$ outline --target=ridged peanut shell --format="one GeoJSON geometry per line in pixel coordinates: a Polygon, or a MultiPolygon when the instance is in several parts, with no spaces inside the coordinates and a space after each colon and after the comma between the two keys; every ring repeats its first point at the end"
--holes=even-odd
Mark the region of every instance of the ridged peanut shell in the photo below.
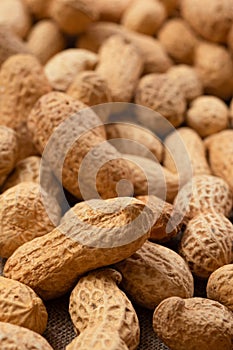
{"type": "Polygon", "coordinates": [[[233,317],[231,312],[225,307],[219,303],[214,301],[202,298],[197,298],[182,299],[178,297],[172,297],[163,301],[156,309],[153,316],[153,326],[154,330],[162,341],[170,348],[174,350],[232,350],[232,329],[233,317]]]}
{"type": "Polygon", "coordinates": [[[35,332],[42,334],[45,330],[47,325],[47,321],[48,317],[46,309],[42,301],[35,293],[32,289],[25,285],[17,281],[0,276],[0,322],[6,322],[30,329],[35,332]]]}
{"type": "Polygon", "coordinates": [[[233,264],[229,264],[221,267],[215,271],[211,274],[208,280],[206,291],[207,291],[207,296],[210,300],[211,299],[215,300],[224,305],[233,312],[233,298],[232,294],[233,282],[233,264]]]}
{"type": "Polygon", "coordinates": [[[116,269],[120,271],[122,275],[122,287],[130,297],[133,300],[138,304],[149,309],[153,309],[163,300],[172,296],[177,296],[183,298],[189,298],[193,296],[194,289],[193,278],[191,273],[185,261],[175,252],[163,246],[147,241],[137,252],[127,259],[115,265],[116,269]]]}
{"type": "Polygon", "coordinates": [[[40,335],[34,332],[23,327],[18,326],[8,323],[0,322],[0,345],[2,349],[7,350],[53,350],[47,341],[40,335]]]}
{"type": "Polygon", "coordinates": [[[188,264],[192,272],[197,276],[203,278],[208,278],[210,274],[222,266],[228,264],[232,261],[232,248],[233,226],[232,224],[225,216],[214,211],[207,211],[196,216],[188,222],[186,229],[181,240],[179,253],[185,260],[188,264]]]}
{"type": "Polygon", "coordinates": [[[7,127],[2,125],[0,125],[0,186],[3,184],[8,175],[14,168],[17,161],[19,149],[18,146],[18,140],[16,134],[13,129],[7,127]]]}
{"type": "Polygon", "coordinates": [[[61,224],[50,233],[25,244],[19,248],[7,261],[4,270],[4,276],[15,279],[31,287],[39,295],[44,299],[49,299],[57,297],[69,291],[75,284],[78,278],[87,271],[115,263],[120,261],[132,255],[136,250],[140,248],[148,237],[150,228],[153,218],[151,210],[145,206],[142,202],[131,198],[117,198],[108,200],[94,200],[80,203],[74,206],[71,210],[67,212],[61,224]]]}
{"type": "Polygon", "coordinates": [[[92,272],[80,279],[72,292],[70,297],[69,312],[73,323],[78,334],[89,328],[96,328],[100,325],[104,328],[106,333],[114,331],[118,332],[120,337],[125,343],[129,350],[133,350],[137,348],[139,341],[140,330],[137,315],[130,301],[125,294],[119,289],[118,285],[121,281],[121,274],[115,270],[111,269],[104,269],[102,270],[92,272]],[[94,302],[95,307],[92,306],[94,302]]]}
{"type": "Polygon", "coordinates": [[[61,209],[55,198],[51,197],[47,199],[46,204],[47,202],[46,208],[44,203],[45,199],[42,195],[40,185],[32,182],[22,182],[17,185],[12,187],[0,195],[0,256],[7,258],[12,255],[15,250],[26,242],[33,240],[34,238],[42,236],[53,230],[60,221],[61,209]]]}

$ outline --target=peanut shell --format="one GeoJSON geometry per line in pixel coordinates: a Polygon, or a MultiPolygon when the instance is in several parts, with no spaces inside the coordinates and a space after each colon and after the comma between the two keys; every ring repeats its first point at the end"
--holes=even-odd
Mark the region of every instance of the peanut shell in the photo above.
{"type": "Polygon", "coordinates": [[[184,260],[176,253],[170,249],[147,241],[137,252],[127,259],[115,265],[116,269],[120,271],[122,275],[122,287],[131,298],[137,303],[142,306],[153,310],[162,300],[172,296],[178,296],[182,298],[189,298],[193,296],[194,288],[192,275],[184,260]]]}
{"type": "Polygon", "coordinates": [[[37,19],[46,18],[49,16],[49,12],[51,4],[53,0],[47,0],[43,1],[39,0],[23,0],[23,1],[26,5],[28,8],[28,9],[37,19]]]}
{"type": "Polygon", "coordinates": [[[19,281],[31,287],[39,295],[44,299],[49,299],[57,297],[64,294],[72,288],[80,276],[90,270],[109,265],[120,261],[130,256],[141,247],[149,235],[150,227],[153,221],[153,215],[150,209],[146,207],[143,203],[135,199],[123,198],[115,198],[108,200],[95,200],[79,203],[66,213],[61,225],[46,235],[24,244],[7,260],[4,270],[4,275],[19,281]]]}
{"type": "Polygon", "coordinates": [[[18,140],[16,134],[12,129],[2,125],[0,125],[0,186],[3,184],[8,175],[14,168],[17,161],[18,153],[19,152],[18,145],[18,140]]]}
{"type": "Polygon", "coordinates": [[[154,330],[163,342],[170,348],[174,350],[230,350],[232,349],[232,324],[233,320],[232,313],[224,306],[217,302],[202,298],[197,298],[182,299],[178,297],[172,297],[163,301],[156,309],[153,316],[153,326],[154,330]]]}
{"type": "Polygon", "coordinates": [[[97,0],[96,3],[97,9],[98,7],[99,17],[100,21],[114,22],[118,22],[121,20],[122,16],[128,7],[135,0],[117,0],[113,1],[105,0],[97,0]]]}
{"type": "Polygon", "coordinates": [[[208,212],[207,211],[196,216],[188,222],[187,227],[181,240],[180,249],[180,254],[188,264],[192,272],[197,276],[203,278],[208,278],[210,274],[222,266],[228,264],[232,261],[232,248],[233,226],[231,222],[223,215],[214,211],[208,212]]]}
{"type": "Polygon", "coordinates": [[[103,269],[105,270],[94,271],[83,277],[79,280],[76,286],[73,290],[70,297],[69,312],[73,323],[78,334],[82,333],[85,329],[92,328],[96,328],[100,325],[104,328],[106,333],[113,331],[116,331],[127,346],[129,350],[133,350],[137,348],[139,341],[140,331],[138,319],[135,311],[131,303],[125,294],[118,287],[118,285],[121,281],[121,274],[115,270],[111,269],[103,269]],[[93,302],[95,306],[93,309],[93,302]]]}

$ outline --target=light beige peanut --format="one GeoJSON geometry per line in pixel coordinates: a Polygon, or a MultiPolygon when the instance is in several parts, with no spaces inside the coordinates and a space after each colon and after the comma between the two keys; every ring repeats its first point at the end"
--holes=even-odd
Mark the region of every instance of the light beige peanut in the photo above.
{"type": "Polygon", "coordinates": [[[19,143],[19,160],[28,156],[36,154],[36,151],[30,137],[26,124],[28,116],[35,102],[43,95],[51,90],[49,83],[44,74],[42,67],[36,58],[31,55],[27,55],[19,54],[20,55],[15,55],[7,59],[1,67],[0,76],[0,88],[1,92],[0,97],[0,124],[8,126],[12,128],[17,132],[19,143]]]}
{"type": "Polygon", "coordinates": [[[131,176],[131,180],[133,185],[134,191],[135,196],[146,195],[154,195],[164,200],[166,199],[168,202],[172,202],[177,194],[179,189],[179,178],[177,174],[174,174],[158,163],[147,158],[142,157],[128,154],[124,154],[124,159],[126,159],[130,170],[131,176]]]}
{"type": "Polygon", "coordinates": [[[125,294],[119,289],[118,285],[121,281],[122,277],[120,273],[113,269],[105,269],[92,272],[80,279],[70,295],[69,312],[75,328],[78,334],[83,333],[85,329],[103,327],[106,333],[114,331],[118,333],[120,337],[124,342],[129,350],[133,350],[137,348],[139,344],[140,329],[138,319],[135,311],[131,303],[125,294]],[[93,308],[93,303],[97,306],[93,308]]]}
{"type": "Polygon", "coordinates": [[[25,6],[21,0],[1,0],[0,5],[0,23],[1,25],[5,25],[10,29],[18,36],[22,38],[24,38],[27,34],[31,26],[31,19],[26,6],[25,6]],[[14,11],[11,10],[14,9],[14,11]]]}
{"type": "Polygon", "coordinates": [[[101,326],[95,327],[93,328],[87,328],[66,347],[66,350],[84,350],[88,349],[97,350],[101,349],[102,350],[129,350],[125,343],[120,337],[117,331],[106,331],[105,327],[101,326]]]}
{"type": "Polygon", "coordinates": [[[154,223],[151,228],[149,240],[156,242],[166,242],[177,236],[180,232],[186,220],[186,216],[182,213],[177,210],[172,204],[164,201],[157,197],[153,195],[147,196],[137,196],[137,200],[138,199],[145,203],[153,212],[154,216],[154,223]]]}
{"type": "MultiPolygon", "coordinates": [[[[47,148],[49,152],[47,155],[49,163],[51,168],[67,190],[79,198],[83,198],[83,196],[90,198],[96,198],[98,194],[104,198],[110,198],[118,195],[117,188],[118,182],[123,179],[131,179],[128,166],[120,153],[106,141],[105,129],[101,122],[95,113],[80,101],[77,101],[68,95],[58,92],[53,92],[42,97],[34,107],[29,117],[28,126],[33,136],[34,143],[41,154],[43,153],[48,141],[49,141],[47,148]],[[51,149],[54,150],[51,154],[51,149]]],[[[130,188],[122,188],[121,196],[128,195],[132,192],[130,188]]]]}
{"type": "Polygon", "coordinates": [[[212,272],[224,265],[229,264],[232,260],[232,248],[233,226],[231,222],[222,214],[212,211],[206,211],[196,216],[188,222],[187,227],[181,240],[180,248],[179,252],[188,264],[192,272],[197,276],[203,278],[208,278],[212,272]]]}
{"type": "Polygon", "coordinates": [[[0,125],[0,186],[3,184],[7,177],[11,172],[14,168],[17,161],[19,149],[18,148],[18,142],[16,134],[12,129],[2,125],[0,125]]]}
{"type": "Polygon", "coordinates": [[[0,322],[6,322],[27,328],[33,331],[41,334],[45,331],[47,324],[48,315],[45,307],[42,301],[35,293],[32,289],[25,285],[17,281],[0,276],[0,322]]]}
{"type": "Polygon", "coordinates": [[[13,350],[11,349],[20,350],[53,350],[47,341],[40,335],[34,332],[23,327],[4,322],[0,322],[0,345],[2,349],[7,350],[13,350]]]}
{"type": "Polygon", "coordinates": [[[68,89],[67,94],[89,106],[94,106],[100,104],[108,103],[112,101],[111,92],[106,80],[96,71],[83,71],[78,74],[68,89]]]}
{"type": "Polygon", "coordinates": [[[48,0],[44,1],[38,0],[23,0],[23,1],[26,5],[27,6],[29,11],[37,18],[41,19],[42,18],[46,18],[49,16],[49,12],[51,4],[53,0],[48,0]]]}
{"type": "Polygon", "coordinates": [[[17,185],[12,187],[0,195],[0,256],[8,258],[18,247],[35,238],[42,236],[51,231],[60,223],[61,209],[56,200],[52,197],[48,198],[46,207],[44,204],[46,194],[42,195],[40,185],[32,182],[22,182],[17,185]]]}
{"type": "Polygon", "coordinates": [[[209,175],[199,175],[194,177],[182,187],[174,201],[174,205],[180,212],[184,214],[190,219],[194,218],[195,216],[200,214],[206,210],[214,210],[221,213],[225,216],[229,216],[231,211],[232,205],[232,192],[229,187],[227,183],[221,178],[215,176],[209,175]]]}
{"type": "Polygon", "coordinates": [[[39,59],[42,64],[45,64],[52,56],[65,49],[65,40],[64,36],[59,29],[57,25],[53,21],[49,20],[41,20],[34,25],[28,36],[27,41],[27,45],[31,52],[39,59]]]}
{"type": "Polygon", "coordinates": [[[206,291],[207,291],[207,296],[210,300],[211,299],[215,300],[226,306],[226,307],[232,311],[233,311],[232,284],[233,286],[233,264],[229,264],[221,267],[215,271],[211,274],[208,280],[206,291]]]}
{"type": "Polygon", "coordinates": [[[189,102],[203,94],[203,89],[202,84],[197,73],[194,68],[187,65],[181,64],[182,65],[177,65],[170,68],[167,73],[169,77],[173,80],[174,84],[178,86],[183,93],[187,101],[189,102]]]}
{"type": "Polygon", "coordinates": [[[105,0],[97,0],[96,3],[97,9],[98,7],[99,17],[100,21],[114,22],[118,22],[121,20],[122,16],[128,7],[135,0],[117,0],[113,1],[105,0]]]}
{"type": "Polygon", "coordinates": [[[161,73],[165,72],[170,68],[172,64],[171,60],[168,56],[164,48],[159,41],[153,38],[146,35],[130,31],[123,27],[114,23],[98,22],[90,25],[85,33],[79,38],[77,43],[78,47],[97,52],[104,41],[113,35],[122,35],[136,46],[141,53],[145,61],[144,68],[144,73],[150,73],[157,72],[161,73]]]}
{"type": "Polygon", "coordinates": [[[186,101],[184,96],[182,92],[179,87],[175,85],[172,79],[166,74],[150,74],[141,78],[135,93],[135,103],[144,106],[153,110],[160,114],[170,122],[173,126],[177,127],[182,123],[184,119],[184,115],[186,108],[186,101]]]}
{"type": "Polygon", "coordinates": [[[158,29],[160,28],[162,24],[165,20],[167,15],[164,5],[158,0],[147,0],[143,2],[140,0],[134,0],[127,8],[123,15],[121,23],[130,30],[149,35],[153,35],[157,33],[158,29]]]}
{"type": "Polygon", "coordinates": [[[128,123],[109,123],[105,125],[107,137],[110,143],[113,139],[113,145],[122,153],[127,153],[151,159],[156,160],[160,163],[162,161],[163,153],[163,146],[161,142],[158,137],[147,129],[137,125],[128,123]],[[129,143],[127,140],[134,141],[129,143]],[[117,142],[114,140],[117,139],[117,142]]]}
{"type": "Polygon", "coordinates": [[[74,80],[77,74],[85,70],[89,69],[93,69],[97,63],[98,59],[97,55],[93,53],[86,50],[78,49],[69,49],[60,52],[54,56],[46,63],[45,68],[45,73],[51,85],[55,90],[66,91],[74,80]]]}
{"type": "Polygon", "coordinates": [[[208,153],[210,166],[213,174],[222,178],[227,182],[231,190],[233,191],[233,166],[232,168],[233,160],[233,130],[225,130],[213,135],[209,136],[205,141],[205,143],[208,153]]]}
{"type": "Polygon", "coordinates": [[[232,96],[233,86],[232,79],[233,65],[232,61],[231,56],[228,50],[223,46],[208,42],[200,42],[196,49],[194,63],[205,90],[205,93],[212,95],[215,95],[226,100],[232,96]]]}
{"type": "Polygon", "coordinates": [[[91,0],[55,0],[57,1],[52,1],[49,10],[49,14],[52,19],[56,21],[61,30],[68,34],[73,35],[78,34],[85,31],[88,26],[92,21],[97,20],[99,15],[98,8],[95,3],[91,0]]]}
{"type": "Polygon", "coordinates": [[[158,38],[165,48],[168,53],[177,63],[192,64],[194,59],[194,55],[196,46],[198,41],[195,35],[189,27],[185,21],[180,18],[171,19],[164,24],[158,34],[158,38]]]}
{"type": "Polygon", "coordinates": [[[99,57],[99,63],[97,67],[97,71],[106,81],[110,89],[113,101],[114,102],[130,102],[132,98],[138,81],[143,70],[143,65],[144,63],[140,53],[134,46],[121,36],[111,36],[103,45],[100,50],[99,57]]]}
{"type": "Polygon", "coordinates": [[[29,50],[24,42],[15,34],[7,27],[3,25],[0,25],[0,67],[10,56],[15,55],[21,53],[29,53],[29,50]]]}
{"type": "Polygon", "coordinates": [[[101,267],[116,263],[130,256],[141,247],[149,235],[150,227],[153,221],[153,215],[150,209],[146,207],[144,203],[135,199],[129,198],[117,198],[108,200],[93,200],[77,204],[71,210],[67,212],[61,224],[50,233],[25,244],[16,250],[16,251],[7,261],[4,270],[4,275],[19,281],[31,287],[39,295],[44,299],[49,299],[57,297],[64,294],[72,288],[80,276],[88,271],[101,267]]]}
{"type": "Polygon", "coordinates": [[[153,316],[153,326],[154,330],[163,342],[170,348],[174,350],[230,350],[232,349],[232,324],[233,320],[232,313],[224,306],[217,302],[203,298],[196,298],[182,299],[178,297],[172,297],[163,301],[156,309],[153,316]]]}
{"type": "Polygon", "coordinates": [[[195,131],[190,128],[186,127],[182,127],[174,131],[166,137],[165,141],[164,166],[169,170],[174,173],[178,172],[179,176],[182,177],[182,181],[185,183],[190,180],[190,176],[202,175],[210,174],[210,169],[206,157],[204,144],[201,138],[195,131]]]}
{"type": "Polygon", "coordinates": [[[176,253],[170,249],[147,241],[137,252],[127,259],[115,265],[116,269],[120,271],[122,275],[122,287],[131,298],[137,303],[142,306],[153,310],[162,300],[172,296],[178,296],[182,298],[189,298],[193,296],[194,288],[192,275],[184,260],[176,253]]]}
{"type": "Polygon", "coordinates": [[[196,32],[204,38],[210,41],[217,42],[226,42],[228,32],[229,32],[233,19],[233,6],[231,1],[225,0],[181,0],[181,11],[182,15],[187,22],[191,25],[196,32]]]}

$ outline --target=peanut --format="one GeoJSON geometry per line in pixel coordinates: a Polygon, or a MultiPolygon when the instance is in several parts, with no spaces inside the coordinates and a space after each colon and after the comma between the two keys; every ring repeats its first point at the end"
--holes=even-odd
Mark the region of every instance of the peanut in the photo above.
{"type": "Polygon", "coordinates": [[[153,310],[162,300],[172,296],[178,296],[184,298],[189,298],[193,296],[194,288],[192,275],[184,260],[175,252],[167,248],[147,241],[137,252],[127,259],[115,265],[116,269],[120,271],[123,277],[122,282],[122,287],[131,298],[137,303],[142,306],[153,310]]]}
{"type": "Polygon", "coordinates": [[[96,65],[98,60],[97,56],[93,53],[86,50],[76,49],[69,49],[61,52],[57,54],[48,61],[45,66],[45,73],[53,89],[62,91],[66,91],[74,80],[77,74],[84,70],[91,69],[96,65]]]}
{"type": "Polygon", "coordinates": [[[232,313],[225,307],[219,303],[214,301],[202,298],[197,298],[182,299],[178,297],[172,297],[163,301],[155,310],[153,318],[153,329],[166,345],[170,348],[174,350],[230,350],[232,349],[232,324],[233,320],[232,313]]]}
{"type": "Polygon", "coordinates": [[[23,1],[26,5],[27,6],[29,11],[37,18],[41,19],[42,18],[47,18],[49,14],[50,7],[53,0],[48,0],[44,1],[38,0],[23,0],[23,1]]]}
{"type": "Polygon", "coordinates": [[[0,345],[2,349],[7,350],[17,349],[18,350],[53,350],[49,344],[43,337],[36,333],[23,327],[4,322],[0,322],[0,345]]]}
{"type": "Polygon", "coordinates": [[[32,182],[24,182],[12,187],[0,195],[0,256],[5,257],[11,256],[16,249],[23,244],[34,239],[34,238],[42,236],[54,229],[55,225],[60,223],[61,210],[56,200],[52,197],[49,198],[48,208],[44,206],[42,194],[40,192],[40,186],[32,182]],[[46,210],[49,210],[49,216],[48,214],[46,210]],[[53,222],[49,219],[52,218],[53,222]]]}
{"type": "Polygon", "coordinates": [[[232,258],[232,248],[233,226],[231,222],[221,214],[214,211],[208,211],[198,215],[188,222],[187,227],[181,240],[180,249],[180,254],[187,262],[192,272],[197,276],[203,278],[208,278],[211,273],[220,267],[231,262],[232,258]]]}
{"type": "Polygon", "coordinates": [[[0,186],[3,184],[7,177],[14,168],[17,161],[18,153],[19,151],[18,146],[18,142],[16,134],[12,129],[4,126],[0,125],[0,186]]]}
{"type": "Polygon", "coordinates": [[[30,329],[35,332],[42,334],[45,330],[47,325],[47,319],[48,317],[46,309],[42,301],[35,293],[32,289],[25,285],[17,281],[5,278],[0,276],[0,322],[7,322],[30,329]]]}
{"type": "Polygon", "coordinates": [[[108,200],[93,200],[79,203],[66,213],[62,223],[50,233],[25,244],[16,250],[14,254],[7,260],[4,270],[4,275],[19,281],[31,287],[39,295],[44,299],[49,299],[57,297],[69,291],[75,284],[78,278],[87,271],[91,270],[118,262],[130,256],[141,247],[149,235],[150,227],[153,221],[153,215],[150,209],[146,207],[143,203],[135,199],[123,198],[116,198],[108,200]]]}
{"type": "Polygon", "coordinates": [[[129,350],[133,350],[137,348],[139,341],[140,329],[136,313],[131,303],[127,297],[118,287],[118,285],[121,281],[121,274],[113,269],[103,269],[105,270],[95,271],[88,274],[88,275],[81,278],[72,292],[70,298],[69,310],[71,318],[78,334],[82,333],[86,329],[95,328],[101,325],[105,330],[106,333],[113,331],[117,332],[126,345],[129,350]],[[93,308],[93,302],[97,306],[93,308]]]}

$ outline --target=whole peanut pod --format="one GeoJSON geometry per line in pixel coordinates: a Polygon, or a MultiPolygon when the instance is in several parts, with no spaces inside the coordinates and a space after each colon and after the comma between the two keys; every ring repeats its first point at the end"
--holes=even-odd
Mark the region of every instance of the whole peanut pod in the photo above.
{"type": "Polygon", "coordinates": [[[5,126],[0,125],[0,186],[3,184],[8,175],[13,169],[17,161],[19,151],[18,148],[18,142],[16,134],[12,129],[5,126]]]}
{"type": "Polygon", "coordinates": [[[153,310],[162,300],[172,296],[178,296],[182,298],[189,298],[193,296],[194,288],[192,275],[184,260],[176,253],[170,249],[147,241],[137,252],[127,259],[115,265],[116,269],[120,271],[122,275],[122,287],[131,298],[137,303],[142,306],[153,310]]]}
{"type": "Polygon", "coordinates": [[[35,332],[42,334],[45,330],[47,325],[47,321],[48,317],[46,309],[42,301],[35,293],[32,289],[25,285],[17,281],[0,276],[0,322],[7,322],[30,329],[35,332]]]}
{"type": "Polygon", "coordinates": [[[17,349],[24,350],[53,350],[47,341],[40,335],[34,332],[23,327],[4,322],[0,322],[0,345],[2,349],[7,350],[17,349]]]}
{"type": "Polygon", "coordinates": [[[231,312],[224,306],[217,302],[207,299],[201,298],[197,298],[182,299],[178,297],[172,297],[163,301],[155,310],[153,318],[153,328],[162,341],[171,349],[176,350],[231,350],[232,348],[232,329],[233,317],[231,312]]]}
{"type": "Polygon", "coordinates": [[[113,331],[116,331],[127,346],[129,350],[133,350],[137,348],[139,341],[140,330],[137,315],[131,303],[125,294],[118,287],[118,285],[121,281],[121,274],[115,270],[111,269],[105,269],[92,272],[81,278],[72,292],[70,298],[69,310],[72,321],[78,334],[82,333],[86,329],[97,327],[100,325],[104,328],[106,333],[113,331]],[[93,309],[93,302],[95,306],[93,309]]]}
{"type": "Polygon", "coordinates": [[[50,233],[25,244],[16,250],[14,254],[7,260],[4,270],[5,276],[20,281],[34,289],[43,299],[49,299],[57,297],[69,291],[75,284],[78,278],[87,271],[91,270],[118,262],[132,255],[136,250],[140,248],[148,237],[151,225],[153,221],[153,215],[150,209],[145,206],[142,202],[135,199],[125,197],[106,200],[93,200],[79,203],[67,212],[59,226],[50,233]]]}

